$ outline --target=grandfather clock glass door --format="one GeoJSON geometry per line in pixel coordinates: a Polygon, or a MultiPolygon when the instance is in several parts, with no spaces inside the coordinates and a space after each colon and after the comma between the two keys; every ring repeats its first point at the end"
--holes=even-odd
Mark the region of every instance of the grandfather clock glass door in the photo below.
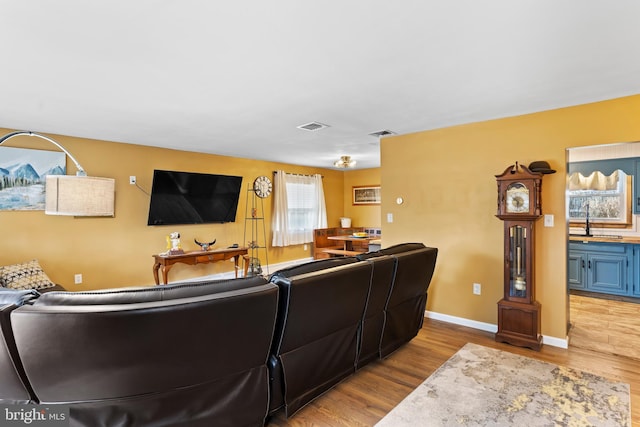
{"type": "Polygon", "coordinates": [[[505,223],[507,242],[505,242],[505,260],[508,260],[505,273],[506,283],[505,296],[508,300],[529,303],[531,300],[532,269],[530,248],[533,247],[530,240],[533,236],[531,228],[531,222],[517,223],[506,221],[505,223]]]}

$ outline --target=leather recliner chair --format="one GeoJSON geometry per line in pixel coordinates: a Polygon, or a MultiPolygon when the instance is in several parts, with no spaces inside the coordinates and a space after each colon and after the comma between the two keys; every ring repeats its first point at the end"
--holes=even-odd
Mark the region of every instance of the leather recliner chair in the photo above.
{"type": "Polygon", "coordinates": [[[395,260],[395,271],[392,285],[385,309],[385,323],[380,346],[380,357],[384,358],[416,336],[423,323],[427,297],[427,292],[434,273],[438,249],[425,246],[421,243],[404,243],[360,256],[359,259],[368,260],[382,256],[392,256],[395,260]]]}
{"type": "Polygon", "coordinates": [[[147,288],[86,292],[53,292],[42,295],[31,305],[25,305],[12,311],[11,318],[17,350],[38,403],[69,405],[72,425],[95,426],[131,425],[136,426],[161,425],[209,426],[214,425],[263,425],[268,411],[269,393],[267,361],[277,314],[278,288],[261,277],[246,279],[161,286],[147,288]]]}
{"type": "Polygon", "coordinates": [[[372,275],[369,296],[362,326],[360,349],[357,364],[357,369],[361,368],[371,361],[381,358],[381,346],[384,328],[387,321],[387,306],[389,298],[393,288],[394,276],[396,272],[396,258],[386,255],[381,255],[365,260],[372,265],[372,275]]]}
{"type": "Polygon", "coordinates": [[[272,396],[271,413],[284,405],[287,416],[291,416],[306,404],[354,372],[358,355],[360,331],[368,296],[371,277],[371,264],[358,261],[352,257],[333,260],[322,260],[296,267],[272,276],[271,281],[280,287],[279,322],[275,332],[270,365],[272,379],[272,396]]]}
{"type": "Polygon", "coordinates": [[[0,289],[0,326],[1,330],[0,339],[0,403],[6,404],[25,403],[32,402],[33,396],[22,366],[16,347],[10,320],[10,315],[12,311],[38,296],[38,292],[31,290],[20,291],[0,289]]]}

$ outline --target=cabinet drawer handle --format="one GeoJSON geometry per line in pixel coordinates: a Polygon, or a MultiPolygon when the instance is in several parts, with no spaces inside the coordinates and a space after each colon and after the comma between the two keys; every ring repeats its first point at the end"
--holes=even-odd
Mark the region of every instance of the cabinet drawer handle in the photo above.
{"type": "Polygon", "coordinates": [[[591,262],[589,259],[588,264],[588,268],[591,269],[591,262]]]}
{"type": "Polygon", "coordinates": [[[583,260],[582,259],[581,263],[583,270],[585,267],[585,261],[583,260]]]}

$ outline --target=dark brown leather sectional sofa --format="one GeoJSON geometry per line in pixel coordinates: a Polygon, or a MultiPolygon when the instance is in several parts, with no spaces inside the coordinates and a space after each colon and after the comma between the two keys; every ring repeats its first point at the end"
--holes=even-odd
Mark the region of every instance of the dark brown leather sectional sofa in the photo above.
{"type": "Polygon", "coordinates": [[[267,280],[263,277],[84,292],[52,292],[40,295],[36,291],[0,291],[0,404],[68,405],[73,426],[262,426],[275,411],[284,410],[288,416],[366,364],[388,355],[415,336],[422,324],[427,292],[434,270],[438,250],[419,244],[404,244],[355,257],[319,260],[278,271],[267,280]]]}

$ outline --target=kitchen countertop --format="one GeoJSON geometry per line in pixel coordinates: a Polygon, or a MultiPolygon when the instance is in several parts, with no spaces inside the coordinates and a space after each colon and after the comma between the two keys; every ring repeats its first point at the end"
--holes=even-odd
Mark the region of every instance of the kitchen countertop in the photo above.
{"type": "Polygon", "coordinates": [[[623,243],[640,244],[640,236],[623,236],[612,234],[596,234],[592,236],[588,237],[583,235],[573,234],[569,234],[569,241],[584,242],[596,242],[619,243],[623,243]]]}

